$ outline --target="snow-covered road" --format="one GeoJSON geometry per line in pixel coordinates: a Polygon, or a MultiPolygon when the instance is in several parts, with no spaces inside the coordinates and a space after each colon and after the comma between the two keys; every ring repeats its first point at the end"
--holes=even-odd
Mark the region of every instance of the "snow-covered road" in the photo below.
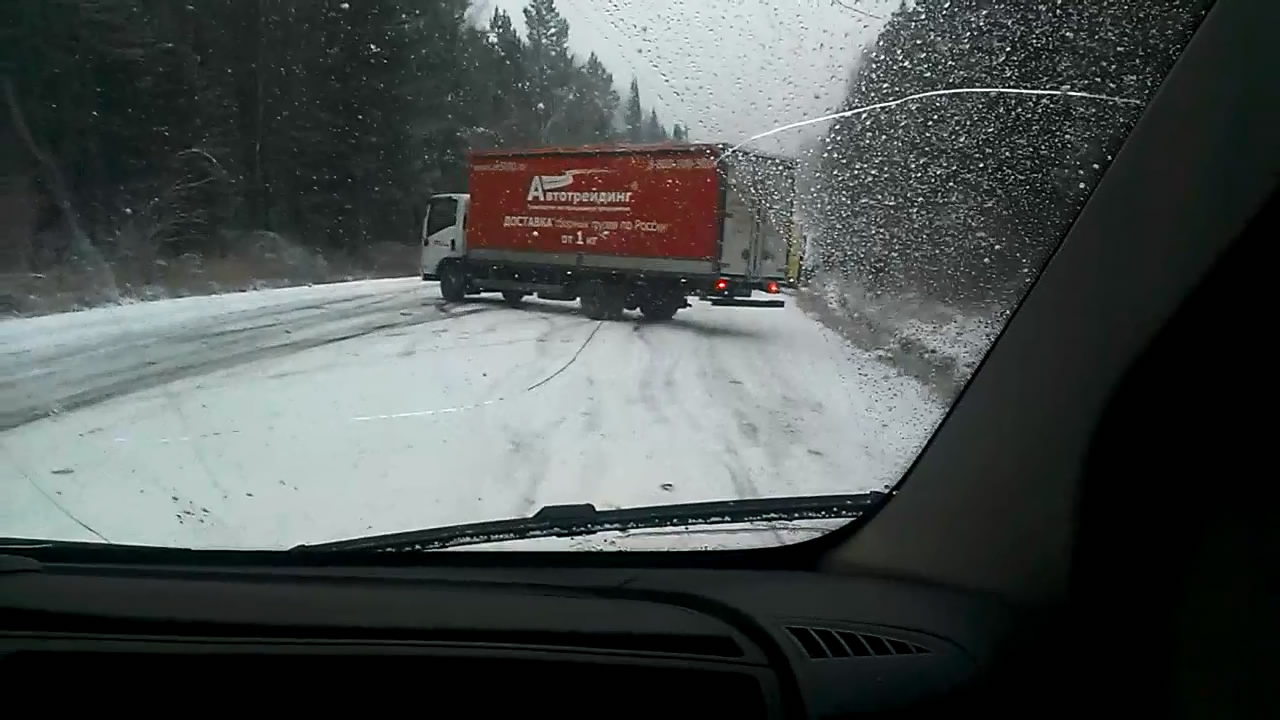
{"type": "Polygon", "coordinates": [[[547,504],[590,502],[601,508],[730,498],[854,492],[895,482],[944,411],[919,383],[896,375],[790,305],[783,310],[694,306],[666,324],[593,322],[579,315],[576,303],[531,301],[516,310],[489,298],[445,307],[435,287],[414,277],[148,303],[0,323],[0,535],[205,547],[274,548],[359,535],[528,514],[547,504]]]}

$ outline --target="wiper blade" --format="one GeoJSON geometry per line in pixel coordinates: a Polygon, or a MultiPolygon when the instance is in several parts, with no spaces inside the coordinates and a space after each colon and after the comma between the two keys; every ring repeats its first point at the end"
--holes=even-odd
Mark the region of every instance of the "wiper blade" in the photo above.
{"type": "Polygon", "coordinates": [[[855,519],[876,509],[889,496],[881,491],[854,494],[732,500],[599,510],[591,504],[545,506],[532,516],[463,524],[296,546],[290,552],[341,552],[352,551],[415,552],[462,546],[547,537],[577,537],[609,532],[672,527],[819,519],[855,519]]]}
{"type": "Polygon", "coordinates": [[[34,538],[14,537],[2,537],[0,541],[0,552],[11,551],[50,549],[91,549],[108,548],[115,549],[135,546],[121,545],[96,541],[55,540],[34,538]]]}

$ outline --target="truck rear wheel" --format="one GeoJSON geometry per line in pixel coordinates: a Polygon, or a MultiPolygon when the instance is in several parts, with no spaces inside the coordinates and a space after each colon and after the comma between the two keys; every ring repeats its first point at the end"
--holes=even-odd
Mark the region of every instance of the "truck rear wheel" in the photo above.
{"type": "Polygon", "coordinates": [[[447,302],[460,302],[465,299],[467,282],[464,270],[458,262],[449,262],[442,265],[438,271],[440,279],[440,290],[442,298],[447,302]]]}
{"type": "Polygon", "coordinates": [[[625,287],[619,286],[606,285],[602,301],[605,315],[607,320],[623,320],[626,308],[627,292],[625,287]]]}
{"type": "Polygon", "coordinates": [[[666,321],[672,319],[679,309],[681,304],[679,300],[668,298],[664,298],[651,302],[647,302],[641,305],[640,309],[645,318],[650,321],[666,321]]]}
{"type": "Polygon", "coordinates": [[[606,320],[602,302],[603,290],[602,284],[597,281],[591,281],[583,285],[580,291],[580,304],[584,315],[593,320],[606,320]]]}
{"type": "Polygon", "coordinates": [[[580,293],[580,301],[583,312],[587,317],[593,320],[617,320],[623,318],[627,297],[626,287],[618,285],[609,285],[597,280],[592,280],[584,284],[580,293]]]}

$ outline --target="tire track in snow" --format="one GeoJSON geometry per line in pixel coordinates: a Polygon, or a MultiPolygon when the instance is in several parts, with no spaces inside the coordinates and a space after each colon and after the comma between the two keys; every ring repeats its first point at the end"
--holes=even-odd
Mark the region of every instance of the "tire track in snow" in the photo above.
{"type": "Polygon", "coordinates": [[[600,320],[591,331],[586,338],[569,359],[553,373],[535,383],[527,388],[526,392],[532,391],[550,382],[567,370],[576,362],[582,353],[595,337],[604,323],[600,320]]]}
{"type": "MultiPolygon", "coordinates": [[[[468,411],[493,405],[510,400],[513,396],[501,396],[488,400],[458,406],[387,414],[353,417],[350,422],[366,422],[384,420],[424,417],[468,411]]],[[[520,391],[519,394],[532,392],[552,381],[571,367],[594,338],[604,323],[598,322],[568,360],[553,372],[520,391]]]]}
{"type": "MultiPolygon", "coordinates": [[[[404,419],[452,414],[486,407],[510,400],[538,389],[565,372],[575,364],[587,347],[593,340],[603,324],[598,322],[581,342],[570,357],[557,366],[555,370],[515,393],[502,395],[488,400],[455,406],[386,414],[359,416],[333,422],[337,423],[368,422],[383,420],[404,419]]],[[[146,439],[142,440],[117,438],[116,442],[133,444],[144,443],[158,443],[162,444],[195,442],[212,437],[239,434],[240,430],[230,429],[215,432],[146,439]]],[[[578,323],[573,325],[558,325],[542,335],[548,335],[565,329],[583,327],[578,323]]],[[[313,431],[320,431],[319,426],[312,426],[313,431]]],[[[464,345],[456,349],[466,349],[471,346],[464,345]]]]}
{"type": "Polygon", "coordinates": [[[9,450],[0,438],[0,451],[9,456],[11,465],[26,481],[34,490],[59,512],[74,523],[103,542],[110,542],[104,535],[86,523],[74,514],[34,479],[33,475],[24,468],[20,467],[16,455],[9,450]]]}
{"type": "MultiPolygon", "coordinates": [[[[508,318],[515,321],[516,326],[529,327],[531,318],[544,326],[534,335],[483,343],[460,345],[459,347],[473,348],[498,347],[530,343],[534,344],[534,354],[538,361],[546,360],[546,345],[551,338],[567,328],[576,328],[580,326],[563,323],[557,324],[554,318],[546,315],[521,312],[519,309],[507,309],[502,313],[508,318]]],[[[518,377],[522,370],[527,369],[528,363],[514,365],[506,372],[495,378],[490,378],[483,393],[485,395],[502,397],[507,393],[502,387],[510,385],[512,380],[519,382],[518,377]]]]}
{"type": "MultiPolygon", "coordinates": [[[[536,338],[523,338],[477,343],[464,342],[471,336],[465,332],[459,336],[463,342],[442,346],[422,347],[423,334],[408,332],[399,334],[409,338],[401,350],[396,354],[400,357],[413,357],[420,352],[424,354],[510,345],[536,341],[536,338]]],[[[497,316],[494,321],[477,330],[474,335],[487,335],[495,332],[500,328],[513,324],[517,324],[521,321],[507,313],[499,312],[496,308],[492,310],[486,309],[463,313],[449,313],[451,319],[462,318],[472,315],[497,316]]],[[[434,330],[432,334],[439,337],[450,333],[449,323],[445,323],[438,329],[434,330]]]]}
{"type": "Polygon", "coordinates": [[[776,389],[774,373],[758,368],[744,368],[739,365],[759,355],[750,352],[742,353],[727,339],[721,342],[701,343],[698,347],[697,377],[707,401],[722,411],[724,419],[709,429],[715,444],[723,448],[723,466],[735,494],[739,498],[762,498],[758,478],[772,483],[772,479],[786,476],[788,468],[782,465],[771,451],[773,428],[762,428],[777,403],[770,401],[778,392],[771,392],[769,397],[760,397],[760,385],[776,389]],[[746,380],[740,379],[746,369],[746,380]]]}
{"type": "Polygon", "coordinates": [[[51,387],[42,387],[25,374],[7,370],[5,380],[0,382],[0,432],[47,417],[181,379],[247,364],[254,361],[336,343],[395,328],[440,321],[456,316],[430,313],[436,303],[425,303],[429,314],[407,318],[400,315],[406,300],[420,307],[417,294],[400,291],[389,295],[338,299],[331,303],[289,304],[284,310],[274,305],[262,309],[212,315],[199,321],[200,328],[144,335],[131,331],[114,334],[104,341],[59,345],[55,355],[29,361],[41,368],[39,375],[52,375],[51,387]],[[314,311],[289,323],[280,319],[306,311],[314,311]],[[226,327],[251,320],[247,327],[226,327]]]}
{"type": "Polygon", "coordinates": [[[562,416],[536,431],[510,424],[504,424],[503,434],[507,439],[508,451],[504,458],[505,476],[513,479],[513,488],[521,506],[515,511],[515,515],[523,515],[535,510],[542,504],[538,499],[540,489],[547,477],[547,472],[551,464],[551,457],[548,451],[547,437],[556,433],[567,421],[568,417],[562,416]]]}
{"type": "MultiPolygon", "coordinates": [[[[646,352],[646,362],[639,384],[639,394],[641,403],[654,418],[657,423],[665,425],[670,423],[670,418],[656,393],[656,389],[660,384],[669,391],[673,383],[674,361],[663,362],[670,355],[658,352],[651,341],[650,332],[643,323],[637,323],[633,329],[634,335],[646,352]],[[666,373],[662,372],[666,364],[666,373]]],[[[675,397],[674,392],[666,392],[666,397],[675,397]]],[[[679,354],[673,356],[679,358],[679,354]]]]}

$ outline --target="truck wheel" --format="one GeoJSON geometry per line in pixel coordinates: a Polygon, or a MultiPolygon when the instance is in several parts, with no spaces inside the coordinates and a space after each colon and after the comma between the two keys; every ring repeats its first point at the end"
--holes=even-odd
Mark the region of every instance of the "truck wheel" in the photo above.
{"type": "Polygon", "coordinates": [[[502,296],[507,305],[516,306],[520,305],[525,295],[525,293],[518,291],[503,291],[502,296]]]}
{"type": "Polygon", "coordinates": [[[646,303],[641,306],[641,311],[645,318],[650,321],[666,321],[672,319],[678,310],[679,306],[679,302],[668,298],[650,303],[646,303]]]}
{"type": "Polygon", "coordinates": [[[627,299],[627,289],[623,286],[606,285],[601,296],[601,304],[606,320],[622,320],[625,314],[627,299]]]}
{"type": "Polygon", "coordinates": [[[585,282],[580,291],[580,300],[583,313],[592,320],[617,320],[623,318],[627,297],[626,287],[619,285],[609,285],[597,280],[585,282]]]}
{"type": "Polygon", "coordinates": [[[442,298],[447,302],[460,302],[465,299],[466,291],[466,277],[463,269],[457,262],[450,262],[440,267],[438,271],[440,279],[440,289],[442,298]]]}
{"type": "Polygon", "coordinates": [[[582,286],[579,293],[582,311],[585,316],[593,320],[606,320],[606,315],[603,303],[604,287],[599,281],[589,281],[582,286]]]}

